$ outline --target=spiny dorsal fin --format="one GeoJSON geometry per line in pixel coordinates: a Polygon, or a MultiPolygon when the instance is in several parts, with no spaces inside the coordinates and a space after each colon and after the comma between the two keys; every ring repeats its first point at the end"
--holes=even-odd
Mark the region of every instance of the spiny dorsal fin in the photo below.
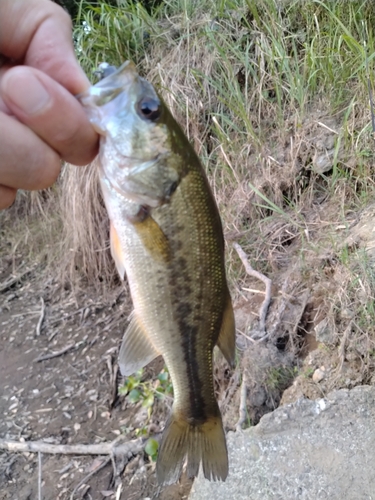
{"type": "Polygon", "coordinates": [[[235,322],[233,308],[231,300],[229,293],[226,305],[223,316],[222,324],[217,344],[222,353],[226,359],[229,365],[233,368],[235,364],[235,322]]]}
{"type": "Polygon", "coordinates": [[[119,355],[119,364],[122,375],[129,376],[145,366],[160,354],[154,347],[142,326],[138,321],[134,314],[124,336],[119,355]]]}

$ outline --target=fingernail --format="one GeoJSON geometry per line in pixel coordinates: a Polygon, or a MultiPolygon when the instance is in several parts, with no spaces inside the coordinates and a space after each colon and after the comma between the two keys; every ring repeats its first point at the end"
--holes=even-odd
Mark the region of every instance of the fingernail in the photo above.
{"type": "Polygon", "coordinates": [[[10,70],[3,76],[2,86],[4,97],[25,113],[29,115],[34,115],[40,113],[48,104],[50,100],[50,96],[38,78],[27,68],[18,67],[10,70]]]}

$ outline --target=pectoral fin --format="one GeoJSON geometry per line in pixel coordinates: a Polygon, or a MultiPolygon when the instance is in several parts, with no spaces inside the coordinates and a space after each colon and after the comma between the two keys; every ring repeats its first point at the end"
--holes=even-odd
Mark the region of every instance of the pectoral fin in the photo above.
{"type": "Polygon", "coordinates": [[[144,246],[155,260],[166,262],[170,259],[170,248],[168,240],[161,228],[153,218],[149,214],[144,220],[135,222],[133,224],[144,246]]]}
{"type": "Polygon", "coordinates": [[[222,353],[231,367],[234,367],[235,363],[235,322],[233,309],[231,299],[228,292],[228,297],[226,306],[224,312],[223,317],[222,324],[217,344],[222,353]]]}
{"type": "Polygon", "coordinates": [[[154,347],[142,326],[134,315],[124,335],[119,355],[119,364],[122,375],[129,376],[145,366],[160,354],[154,347]]]}
{"type": "Polygon", "coordinates": [[[111,255],[115,262],[117,270],[122,280],[124,279],[125,275],[124,257],[118,235],[111,221],[110,228],[110,241],[111,255]]]}

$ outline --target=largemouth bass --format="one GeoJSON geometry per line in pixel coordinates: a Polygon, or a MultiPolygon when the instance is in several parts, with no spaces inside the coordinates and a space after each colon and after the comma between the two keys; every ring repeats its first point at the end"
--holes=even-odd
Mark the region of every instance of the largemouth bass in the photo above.
{"type": "Polygon", "coordinates": [[[101,135],[99,158],[100,181],[111,224],[111,251],[121,278],[127,277],[135,310],[120,348],[119,363],[122,375],[130,375],[162,353],[174,387],[174,400],[172,412],[166,424],[159,449],[156,471],[159,484],[170,484],[178,480],[186,457],[188,476],[196,477],[201,463],[205,477],[211,480],[225,480],[228,473],[228,461],[225,435],[213,385],[213,348],[217,344],[230,364],[235,362],[235,331],[233,310],[225,273],[223,232],[218,210],[200,161],[186,137],[151,84],[139,76],[133,63],[127,62],[79,97],[96,129],[101,135]]]}

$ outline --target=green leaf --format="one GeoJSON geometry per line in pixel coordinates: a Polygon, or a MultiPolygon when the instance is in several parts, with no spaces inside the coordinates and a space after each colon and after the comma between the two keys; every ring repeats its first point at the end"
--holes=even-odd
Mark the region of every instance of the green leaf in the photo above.
{"type": "Polygon", "coordinates": [[[127,386],[125,385],[123,385],[118,387],[118,394],[121,395],[125,395],[129,392],[127,386]]]}
{"type": "Polygon", "coordinates": [[[169,374],[170,373],[162,371],[164,372],[159,373],[158,377],[157,377],[160,382],[162,383],[168,381],[169,377],[169,374]]]}
{"type": "Polygon", "coordinates": [[[143,428],[139,428],[135,429],[135,433],[136,437],[140,437],[144,436],[148,434],[147,428],[145,427],[141,427],[143,428]]]}
{"type": "Polygon", "coordinates": [[[124,385],[127,389],[128,392],[132,391],[133,389],[139,385],[139,380],[136,378],[132,376],[131,376],[127,378],[124,384],[124,385]]]}
{"type": "Polygon", "coordinates": [[[141,392],[136,389],[132,389],[134,390],[131,390],[128,396],[128,398],[131,403],[136,403],[140,400],[141,396],[141,392]]]}
{"type": "Polygon", "coordinates": [[[154,398],[153,394],[149,394],[144,400],[142,403],[142,406],[148,408],[152,406],[154,402],[154,398]]]}
{"type": "Polygon", "coordinates": [[[159,445],[157,441],[155,439],[151,438],[146,442],[145,449],[146,454],[150,456],[150,457],[154,457],[157,453],[159,445]]]}

